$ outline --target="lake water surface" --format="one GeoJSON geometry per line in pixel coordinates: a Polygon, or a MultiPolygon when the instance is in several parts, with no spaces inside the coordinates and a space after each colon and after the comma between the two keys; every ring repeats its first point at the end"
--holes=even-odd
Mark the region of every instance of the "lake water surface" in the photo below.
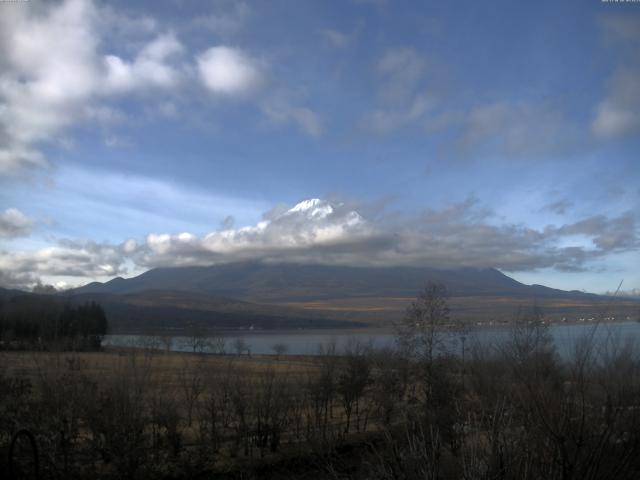
{"type": "MultiPolygon", "coordinates": [[[[238,339],[242,340],[252,354],[274,354],[274,345],[279,344],[286,346],[286,353],[295,355],[317,354],[321,345],[325,348],[334,343],[338,353],[343,352],[348,343],[356,341],[377,348],[394,347],[396,336],[391,330],[372,330],[317,330],[313,331],[229,332],[224,334],[224,349],[227,354],[235,352],[234,345],[238,339]]],[[[613,322],[601,323],[554,324],[549,326],[549,332],[561,356],[567,357],[573,354],[577,341],[591,335],[598,345],[622,345],[629,341],[640,345],[640,322],[613,322]]],[[[460,338],[464,335],[467,350],[475,344],[497,348],[511,337],[509,328],[491,327],[482,327],[463,333],[447,333],[447,343],[451,351],[455,353],[461,351],[462,342],[460,338]]],[[[145,335],[107,335],[103,341],[103,346],[139,347],[164,348],[156,337],[145,335]]],[[[171,339],[171,350],[187,352],[193,350],[187,337],[176,336],[171,339]]],[[[205,346],[202,351],[210,353],[219,353],[220,342],[217,347],[211,345],[205,346]]]]}

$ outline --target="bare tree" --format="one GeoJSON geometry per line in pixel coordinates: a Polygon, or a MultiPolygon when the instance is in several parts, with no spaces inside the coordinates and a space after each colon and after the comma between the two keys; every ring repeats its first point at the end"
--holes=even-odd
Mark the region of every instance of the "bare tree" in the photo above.
{"type": "Polygon", "coordinates": [[[148,353],[152,353],[160,348],[160,337],[154,336],[141,336],[136,339],[135,344],[136,348],[138,348],[148,353]]]}
{"type": "Polygon", "coordinates": [[[368,354],[370,350],[357,341],[350,340],[347,345],[345,352],[345,361],[338,376],[337,390],[340,395],[345,413],[346,419],[345,433],[349,433],[353,413],[355,413],[356,423],[356,430],[360,431],[360,414],[361,400],[371,379],[371,366],[368,354]]]}
{"type": "Polygon", "coordinates": [[[448,305],[448,294],[445,285],[429,282],[407,309],[403,320],[398,329],[398,341],[401,347],[412,353],[429,364],[433,363],[434,356],[437,352],[437,349],[443,345],[441,333],[441,329],[449,323],[450,317],[450,309],[448,305]]]}
{"type": "Polygon", "coordinates": [[[318,362],[318,371],[308,371],[306,388],[310,405],[310,418],[308,418],[308,437],[313,434],[319,432],[323,441],[327,439],[329,425],[329,421],[333,416],[333,405],[336,391],[337,375],[337,366],[336,345],[333,340],[326,345],[319,345],[317,358],[318,362]]]}
{"type": "Polygon", "coordinates": [[[395,414],[400,413],[403,408],[403,403],[410,379],[407,359],[394,350],[390,349],[383,349],[385,350],[372,351],[370,355],[370,361],[372,362],[371,399],[377,411],[377,417],[380,421],[381,426],[385,427],[389,427],[395,414]]]}
{"type": "Polygon", "coordinates": [[[272,349],[277,356],[278,361],[279,360],[281,356],[285,354],[288,350],[288,346],[285,344],[281,343],[277,343],[272,346],[272,349]]]}
{"type": "Polygon", "coordinates": [[[434,397],[434,386],[440,379],[436,379],[435,358],[437,354],[442,353],[445,349],[445,340],[443,328],[449,324],[450,316],[447,291],[445,285],[429,282],[408,308],[404,318],[398,330],[398,343],[401,349],[412,357],[416,358],[421,366],[421,373],[425,396],[428,404],[434,397]]]}
{"type": "Polygon", "coordinates": [[[200,396],[204,392],[203,365],[202,361],[199,361],[194,364],[192,360],[187,357],[184,359],[182,371],[180,377],[180,383],[187,413],[187,425],[190,426],[192,425],[193,414],[194,408],[200,396]]]}
{"type": "Polygon", "coordinates": [[[230,431],[232,422],[234,417],[234,409],[231,403],[233,383],[238,376],[238,372],[233,363],[233,359],[231,356],[229,361],[221,371],[208,371],[206,381],[208,388],[204,401],[199,404],[201,408],[201,412],[199,425],[200,429],[200,435],[204,442],[210,445],[214,452],[218,451],[225,437],[225,432],[230,431]]]}
{"type": "Polygon", "coordinates": [[[173,345],[173,336],[167,333],[163,333],[165,334],[160,335],[160,341],[165,350],[166,354],[170,352],[173,345]]]}
{"type": "Polygon", "coordinates": [[[249,347],[246,341],[243,338],[237,337],[233,344],[233,347],[237,355],[239,356],[246,351],[249,352],[249,347]]]}
{"type": "Polygon", "coordinates": [[[186,331],[186,340],[187,344],[191,349],[193,353],[201,353],[205,350],[208,345],[207,333],[206,329],[200,326],[194,324],[190,324],[186,331]]]}
{"type": "Polygon", "coordinates": [[[226,338],[221,334],[215,332],[210,335],[209,340],[209,345],[214,353],[222,355],[226,354],[226,338]]]}

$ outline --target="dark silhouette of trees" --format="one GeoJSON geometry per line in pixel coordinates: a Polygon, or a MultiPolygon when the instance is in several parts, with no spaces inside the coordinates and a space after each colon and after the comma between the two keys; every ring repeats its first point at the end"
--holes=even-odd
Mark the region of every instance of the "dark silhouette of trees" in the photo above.
{"type": "Polygon", "coordinates": [[[445,285],[429,282],[407,309],[403,320],[398,329],[398,339],[400,347],[411,355],[415,356],[424,361],[427,366],[432,365],[437,352],[443,345],[441,329],[449,324],[450,316],[450,310],[447,299],[448,295],[445,285]]]}
{"type": "Polygon", "coordinates": [[[353,414],[355,414],[356,424],[356,430],[360,432],[360,419],[362,406],[362,402],[365,392],[371,381],[371,363],[368,349],[356,341],[350,341],[346,348],[344,362],[338,375],[337,386],[337,390],[343,406],[346,419],[345,433],[349,433],[353,414]]]}
{"type": "Polygon", "coordinates": [[[62,302],[53,296],[27,295],[12,297],[0,305],[0,338],[5,348],[17,347],[22,348],[32,347],[45,348],[50,345],[72,349],[99,349],[102,340],[108,329],[108,322],[104,311],[100,305],[94,302],[77,305],[62,302]]]}
{"type": "Polygon", "coordinates": [[[288,350],[288,346],[286,344],[282,343],[277,343],[271,346],[273,351],[276,355],[278,360],[280,360],[280,357],[285,354],[288,350]]]}

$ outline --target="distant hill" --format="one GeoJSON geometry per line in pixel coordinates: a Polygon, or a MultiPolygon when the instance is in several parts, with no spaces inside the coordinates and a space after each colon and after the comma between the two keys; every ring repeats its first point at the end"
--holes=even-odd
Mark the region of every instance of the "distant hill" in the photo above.
{"type": "Polygon", "coordinates": [[[214,330],[225,330],[252,329],[261,330],[310,328],[315,329],[360,327],[364,324],[346,319],[336,319],[328,318],[321,312],[312,312],[285,306],[258,304],[195,292],[162,290],[147,290],[139,292],[123,294],[85,293],[67,295],[74,304],[94,301],[102,305],[114,331],[180,330],[193,325],[214,330]]]}
{"type": "Polygon", "coordinates": [[[473,268],[439,269],[419,267],[353,267],[320,265],[268,264],[257,262],[244,262],[202,267],[156,268],[130,279],[117,278],[105,283],[94,282],[74,290],[73,294],[90,293],[128,294],[150,290],[187,291],[233,298],[254,302],[282,303],[357,297],[414,297],[428,280],[445,284],[451,296],[490,296],[556,298],[582,298],[592,296],[578,291],[569,292],[550,288],[540,285],[525,285],[492,268],[473,268]]]}
{"type": "Polygon", "coordinates": [[[327,318],[323,313],[276,305],[263,305],[204,294],[181,291],[149,290],[132,294],[84,293],[65,292],[58,295],[43,294],[0,288],[0,318],[4,308],[17,305],[42,310],[60,309],[64,304],[81,305],[94,301],[103,307],[112,333],[172,331],[180,333],[191,327],[205,328],[210,331],[239,330],[248,330],[353,328],[365,326],[366,323],[343,319],[327,318]]]}

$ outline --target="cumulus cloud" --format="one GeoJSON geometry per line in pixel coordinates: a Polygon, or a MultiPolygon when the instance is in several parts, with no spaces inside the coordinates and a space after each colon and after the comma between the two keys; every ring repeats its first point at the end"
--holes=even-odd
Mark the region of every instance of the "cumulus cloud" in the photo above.
{"type": "Polygon", "coordinates": [[[371,231],[367,223],[357,212],[345,209],[343,205],[334,205],[319,199],[311,199],[300,203],[281,213],[269,215],[255,225],[235,229],[229,228],[212,232],[202,237],[197,237],[188,233],[174,235],[164,234],[151,234],[147,236],[145,245],[140,249],[139,263],[146,266],[173,265],[193,265],[251,258],[277,258],[282,256],[303,255],[310,250],[342,250],[349,245],[357,246],[360,241],[370,235],[371,231]]]}
{"type": "Polygon", "coordinates": [[[0,251],[0,284],[6,287],[25,287],[39,281],[41,277],[51,278],[62,277],[78,277],[83,279],[102,278],[108,278],[128,273],[124,265],[127,252],[123,245],[111,245],[90,241],[60,240],[55,245],[32,251],[0,251]]]}
{"type": "Polygon", "coordinates": [[[216,46],[209,49],[197,56],[198,73],[202,82],[212,93],[231,96],[236,95],[243,95],[253,91],[260,85],[261,77],[259,62],[240,49],[226,46],[216,46]]]}
{"type": "MultiPolygon", "coordinates": [[[[174,101],[185,86],[199,82],[214,95],[229,97],[244,96],[262,92],[267,63],[239,48],[223,45],[215,45],[196,55],[191,54],[172,31],[162,31],[153,18],[133,16],[92,0],[65,0],[43,4],[30,2],[18,5],[6,5],[0,17],[0,175],[13,175],[30,169],[47,167],[50,163],[43,152],[47,146],[68,144],[73,127],[90,121],[106,128],[126,120],[128,114],[118,106],[124,96],[135,96],[137,101],[153,103],[153,116],[174,117],[178,113],[174,101]]],[[[295,125],[308,135],[318,135],[322,130],[318,115],[309,108],[291,103],[268,103],[267,94],[253,97],[258,111],[276,125],[295,125]]],[[[251,11],[242,3],[233,3],[219,8],[205,26],[218,32],[237,30],[251,11]]],[[[106,142],[108,146],[118,146],[117,135],[109,134],[106,142]]]]}
{"type": "Polygon", "coordinates": [[[133,61],[128,62],[115,55],[108,55],[104,57],[104,61],[106,69],[106,75],[103,88],[108,92],[124,92],[144,87],[153,87],[170,88],[177,85],[182,74],[180,68],[169,63],[170,59],[178,55],[183,51],[183,47],[173,33],[165,33],[157,37],[149,43],[141,50],[133,61]]]}
{"type": "Polygon", "coordinates": [[[557,229],[548,229],[548,231],[558,235],[584,235],[590,238],[594,245],[601,251],[609,251],[624,250],[638,248],[638,238],[636,232],[636,217],[631,211],[617,217],[609,218],[603,215],[598,215],[587,218],[574,223],[565,225],[557,229]]]}
{"type": "Polygon", "coordinates": [[[135,252],[138,246],[137,240],[133,239],[129,239],[124,242],[122,246],[122,249],[125,254],[131,254],[135,252]]]}
{"type": "Polygon", "coordinates": [[[3,15],[0,19],[0,29],[3,33],[0,45],[0,54],[4,59],[0,76],[0,129],[4,133],[0,151],[0,174],[15,170],[22,166],[37,166],[46,164],[46,160],[37,148],[37,143],[48,140],[74,122],[72,118],[78,115],[84,99],[91,94],[98,79],[95,67],[95,50],[97,42],[90,28],[95,11],[89,2],[68,1],[57,9],[53,9],[42,15],[36,14],[26,3],[24,8],[3,9],[3,15]]]}
{"type": "Polygon", "coordinates": [[[266,62],[253,57],[242,49],[226,46],[214,46],[198,55],[196,59],[199,79],[204,86],[213,95],[224,97],[245,98],[250,96],[257,102],[259,109],[267,120],[275,127],[290,126],[297,127],[302,133],[314,137],[319,137],[323,132],[322,122],[318,114],[310,108],[299,104],[295,99],[299,95],[291,90],[260,88],[266,85],[265,74],[267,67],[266,62]]]}
{"type": "Polygon", "coordinates": [[[12,238],[24,236],[28,236],[30,234],[35,221],[23,214],[20,210],[14,208],[10,208],[0,213],[0,238],[12,238]]]}
{"type": "MultiPolygon", "coordinates": [[[[99,120],[93,113],[103,111],[102,102],[111,95],[142,90],[150,87],[171,88],[177,84],[180,65],[172,62],[181,50],[180,44],[172,34],[162,34],[148,40],[131,61],[103,51],[102,37],[106,34],[100,11],[90,0],[67,0],[44,6],[26,3],[18,8],[3,8],[3,14],[0,18],[0,143],[0,174],[14,173],[26,167],[41,167],[49,164],[40,149],[43,143],[60,141],[68,129],[84,119],[99,120]]],[[[106,18],[112,18],[114,13],[109,9],[106,18]]]]}
{"type": "Polygon", "coordinates": [[[465,266],[494,267],[510,272],[550,268],[562,271],[578,271],[590,268],[591,262],[609,254],[636,251],[640,248],[636,214],[628,212],[617,217],[593,216],[575,222],[536,229],[517,224],[500,223],[492,211],[482,207],[475,198],[440,209],[428,209],[416,215],[407,216],[391,212],[367,219],[347,204],[317,199],[305,200],[292,207],[278,206],[265,214],[262,220],[254,225],[235,227],[227,221],[217,230],[201,236],[190,233],[151,233],[141,242],[131,239],[117,245],[65,240],[40,251],[0,252],[0,283],[11,286],[33,283],[42,276],[50,284],[62,278],[103,279],[126,273],[130,267],[136,271],[163,266],[207,265],[245,260],[318,264],[383,266],[398,265],[412,266],[421,265],[444,268],[465,266]]]}

